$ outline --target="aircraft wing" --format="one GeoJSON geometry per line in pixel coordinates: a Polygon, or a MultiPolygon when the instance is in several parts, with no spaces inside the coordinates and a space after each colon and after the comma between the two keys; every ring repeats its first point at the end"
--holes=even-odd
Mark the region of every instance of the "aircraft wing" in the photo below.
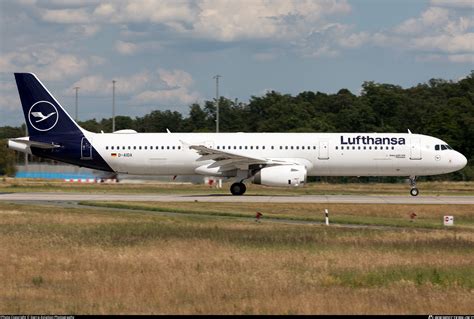
{"type": "Polygon", "coordinates": [[[200,156],[196,161],[203,161],[212,160],[215,162],[208,166],[208,168],[214,168],[219,167],[219,171],[226,171],[236,169],[248,169],[250,165],[257,164],[263,164],[280,165],[291,164],[290,162],[284,161],[279,161],[266,158],[259,157],[247,156],[225,151],[210,148],[206,146],[202,145],[190,145],[189,148],[197,151],[200,156]]]}
{"type": "Polygon", "coordinates": [[[12,138],[14,139],[9,139],[10,141],[24,144],[31,147],[34,147],[42,149],[52,149],[60,147],[59,145],[47,143],[42,142],[32,141],[28,139],[22,138],[12,138]]]}

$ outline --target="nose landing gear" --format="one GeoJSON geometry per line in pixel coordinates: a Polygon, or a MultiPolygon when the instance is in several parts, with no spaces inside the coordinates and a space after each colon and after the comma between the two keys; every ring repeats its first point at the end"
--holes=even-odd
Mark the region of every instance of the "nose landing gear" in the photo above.
{"type": "Polygon", "coordinates": [[[416,176],[410,176],[409,179],[410,185],[411,187],[410,192],[411,196],[417,196],[419,194],[419,190],[416,187],[416,176]]]}

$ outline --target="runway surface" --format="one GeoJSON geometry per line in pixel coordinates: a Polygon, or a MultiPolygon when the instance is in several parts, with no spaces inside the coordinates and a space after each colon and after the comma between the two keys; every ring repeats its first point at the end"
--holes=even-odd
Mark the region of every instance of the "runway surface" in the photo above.
{"type": "Polygon", "coordinates": [[[337,203],[360,204],[467,204],[474,205],[474,196],[425,196],[421,195],[414,197],[408,195],[404,196],[372,195],[305,195],[285,196],[250,195],[238,196],[226,195],[160,194],[97,194],[75,193],[0,193],[0,201],[32,201],[36,202],[59,201],[79,202],[80,201],[110,201],[114,202],[123,201],[134,201],[181,202],[238,202],[283,203],[337,203]]]}

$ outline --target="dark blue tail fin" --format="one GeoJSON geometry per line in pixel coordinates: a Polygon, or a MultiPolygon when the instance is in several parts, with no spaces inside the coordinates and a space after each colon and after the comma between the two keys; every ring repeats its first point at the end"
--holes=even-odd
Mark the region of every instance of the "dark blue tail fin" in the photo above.
{"type": "Polygon", "coordinates": [[[73,134],[78,134],[82,135],[80,128],[61,106],[34,74],[30,73],[14,73],[21,101],[26,123],[30,137],[44,137],[54,135],[73,134]]]}

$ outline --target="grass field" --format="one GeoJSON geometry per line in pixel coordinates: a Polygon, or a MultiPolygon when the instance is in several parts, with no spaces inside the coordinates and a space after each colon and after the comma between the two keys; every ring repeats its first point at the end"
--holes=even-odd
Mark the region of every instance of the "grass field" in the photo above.
{"type": "MultiPolygon", "coordinates": [[[[181,203],[179,209],[201,215],[160,216],[152,211],[121,211],[89,207],[68,208],[0,203],[0,283],[0,313],[143,314],[432,314],[474,313],[474,239],[472,205],[453,205],[446,207],[431,205],[418,206],[416,226],[381,229],[350,228],[312,225],[293,225],[268,222],[264,219],[272,214],[299,219],[313,218],[313,211],[323,207],[289,205],[263,207],[264,218],[261,223],[233,218],[202,217],[203,211],[233,214],[252,214],[256,208],[249,204],[207,204],[207,208],[199,203],[181,203]],[[449,229],[433,228],[431,224],[445,208],[455,212],[456,219],[461,225],[449,229]]],[[[364,220],[384,224],[392,218],[396,224],[407,222],[406,207],[383,205],[330,206],[333,216],[352,216],[354,222],[364,220]]],[[[178,210],[174,203],[160,203],[159,209],[178,210]]],[[[133,203],[142,209],[151,203],[133,203]]]]}
{"type": "MultiPolygon", "coordinates": [[[[224,183],[223,189],[212,188],[206,185],[198,185],[174,183],[148,183],[132,184],[130,183],[96,184],[67,183],[60,180],[38,180],[3,178],[0,182],[0,192],[71,192],[94,193],[133,193],[182,194],[229,194],[230,183],[224,183]]],[[[341,184],[319,183],[309,183],[305,187],[288,189],[287,188],[268,187],[247,183],[247,194],[254,195],[307,195],[311,194],[315,195],[320,194],[326,195],[337,194],[366,194],[389,195],[409,195],[409,186],[405,183],[361,183],[341,184]]],[[[425,195],[474,195],[474,182],[420,182],[416,185],[420,190],[420,194],[425,195]]]]}
{"type": "Polygon", "coordinates": [[[474,230],[474,218],[473,205],[420,205],[398,204],[381,204],[377,205],[365,204],[292,203],[254,203],[236,202],[232,203],[218,202],[211,203],[205,202],[135,202],[131,203],[115,202],[97,202],[88,201],[79,203],[85,206],[105,207],[149,211],[154,212],[167,212],[202,215],[253,218],[257,212],[262,213],[264,217],[279,220],[318,222],[324,221],[324,211],[328,208],[331,223],[341,224],[372,225],[419,228],[443,228],[443,216],[448,215],[455,215],[455,224],[457,228],[468,228],[474,230]],[[417,214],[414,219],[409,218],[412,213],[417,214]]]}

